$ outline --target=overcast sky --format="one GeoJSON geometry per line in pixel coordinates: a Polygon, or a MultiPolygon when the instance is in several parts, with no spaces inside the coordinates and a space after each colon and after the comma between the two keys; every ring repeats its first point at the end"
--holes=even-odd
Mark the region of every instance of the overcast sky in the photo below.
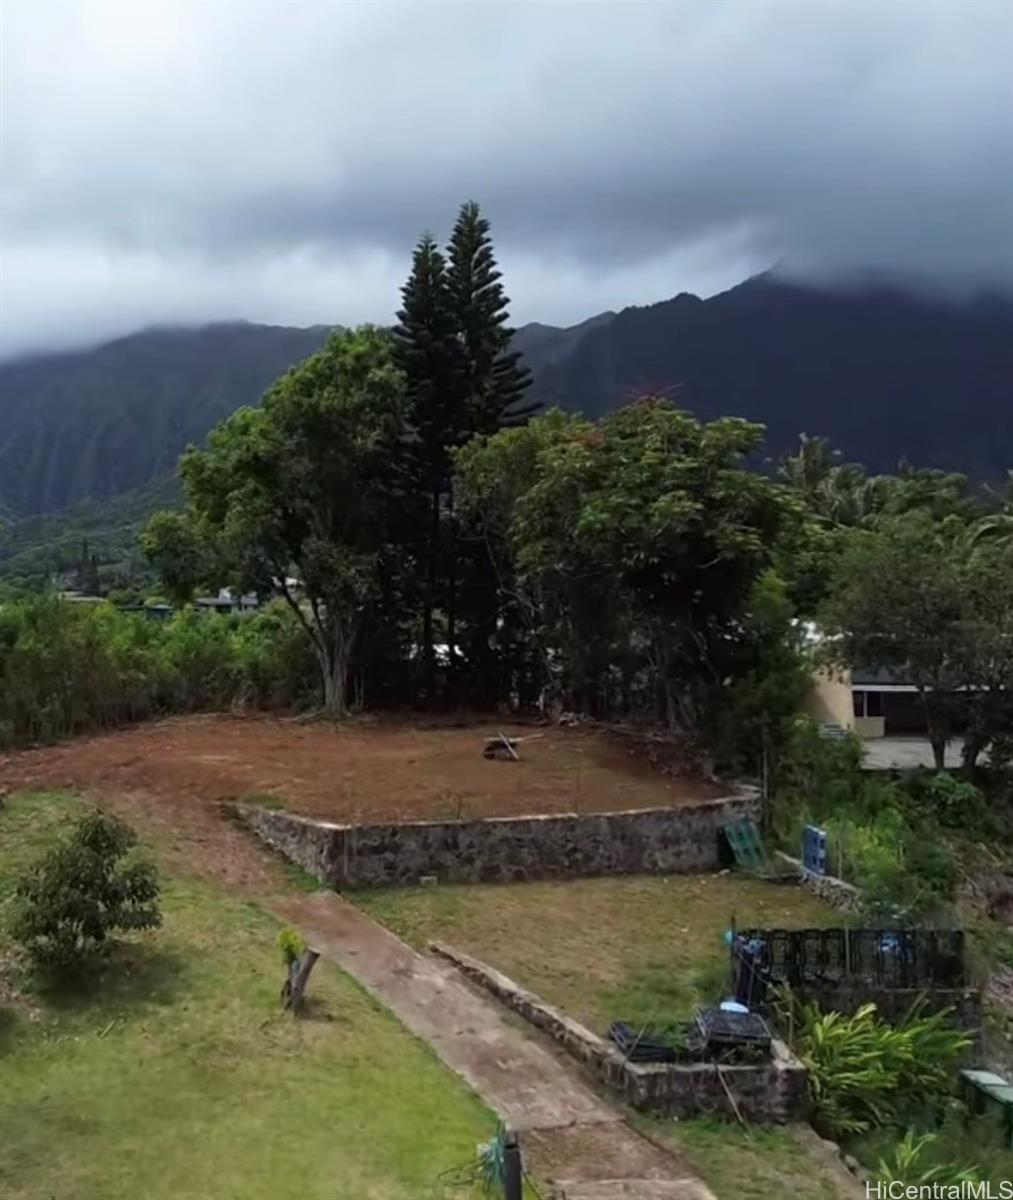
{"type": "Polygon", "coordinates": [[[490,218],[516,321],[574,322],[603,309],[658,300],[685,290],[710,295],[777,261],[784,270],[830,278],[870,268],[914,274],[948,286],[1013,285],[1013,4],[1004,0],[717,0],[690,2],[526,0],[468,2],[267,0],[2,0],[0,66],[0,355],[116,335],[151,323],[233,318],[300,324],[391,320],[414,240],[427,227],[444,240],[460,201],[475,197],[490,218]]]}

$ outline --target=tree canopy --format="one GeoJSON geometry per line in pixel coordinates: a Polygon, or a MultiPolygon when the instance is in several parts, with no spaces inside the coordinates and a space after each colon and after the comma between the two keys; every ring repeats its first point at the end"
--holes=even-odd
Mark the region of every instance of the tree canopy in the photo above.
{"type": "MultiPolygon", "coordinates": [[[[349,662],[364,616],[378,589],[377,570],[396,498],[388,468],[405,427],[405,384],[390,334],[370,327],[333,334],[324,349],[284,375],[267,393],[261,408],[240,410],[211,433],[206,449],[189,449],[180,465],[192,527],[213,546],[238,586],[282,595],[309,637],[321,671],[325,706],[338,715],[346,711],[349,662]]],[[[147,529],[149,553],[166,555],[165,569],[179,570],[168,536],[181,532],[176,524],[156,515],[147,529]]],[[[178,538],[184,555],[192,548],[188,538],[178,538]]]]}

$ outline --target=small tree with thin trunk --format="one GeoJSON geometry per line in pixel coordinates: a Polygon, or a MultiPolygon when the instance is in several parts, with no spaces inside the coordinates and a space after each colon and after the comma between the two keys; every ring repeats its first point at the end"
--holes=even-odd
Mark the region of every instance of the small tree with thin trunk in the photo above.
{"type": "Polygon", "coordinates": [[[289,371],[269,390],[260,409],[241,409],[211,432],[206,449],[189,449],[180,464],[192,522],[215,547],[239,586],[268,594],[277,590],[291,608],[311,644],[319,666],[325,710],[338,717],[347,714],[348,667],[364,615],[376,590],[378,562],[388,533],[392,482],[390,462],[404,427],[404,377],[396,362],[392,335],[371,327],[333,334],[325,349],[289,371]]]}
{"type": "Polygon", "coordinates": [[[116,933],[157,928],[161,923],[158,880],[153,864],[142,859],[124,860],[138,840],[132,828],[96,810],[81,820],[67,838],[32,866],[16,886],[12,933],[36,966],[54,973],[71,973],[106,950],[116,933]]]}

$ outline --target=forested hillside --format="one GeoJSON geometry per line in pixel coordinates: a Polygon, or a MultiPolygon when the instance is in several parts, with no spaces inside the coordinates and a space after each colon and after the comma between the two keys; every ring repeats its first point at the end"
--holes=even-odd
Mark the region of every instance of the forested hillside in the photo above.
{"type": "Polygon", "coordinates": [[[167,472],[140,487],[100,500],[83,500],[63,511],[36,515],[5,524],[0,518],[0,577],[30,580],[49,579],[79,565],[84,542],[100,563],[132,576],[143,566],[137,547],[138,533],[152,513],[160,508],[174,507],[182,502],[182,488],[174,472],[167,472]]]}
{"type": "Polygon", "coordinates": [[[297,329],[236,323],[212,325],[193,330],[150,330],[86,351],[16,360],[0,365],[0,508],[20,517],[62,509],[84,499],[102,499],[143,485],[172,469],[187,443],[201,441],[214,424],[242,405],[256,403],[267,386],[291,365],[319,348],[326,336],[326,327],[297,329]]]}
{"type": "Polygon", "coordinates": [[[1000,476],[1013,457],[1013,301],[996,297],[963,303],[918,298],[883,289],[837,294],[784,284],[764,275],[705,301],[687,294],[645,308],[630,308],[587,332],[571,352],[536,375],[534,392],[543,402],[599,417],[632,395],[665,390],[704,419],[733,414],[766,424],[768,450],[778,454],[794,446],[801,432],[828,437],[845,456],[878,471],[892,471],[902,457],[923,466],[941,466],[987,477],[1000,476]]]}
{"type": "MultiPolygon", "coordinates": [[[[794,446],[801,432],[825,436],[847,457],[877,471],[892,471],[900,460],[960,470],[981,478],[999,478],[1013,457],[1013,302],[997,298],[962,303],[920,299],[881,289],[832,295],[759,277],[708,300],[685,294],[651,306],[601,314],[569,329],[534,323],[519,328],[513,340],[535,378],[530,394],[544,404],[599,417],[645,391],[667,394],[705,419],[734,414],[766,425],[765,452],[774,456],[794,446]]],[[[84,535],[107,563],[125,555],[146,515],[173,499],[170,476],[180,452],[240,406],[258,403],[264,391],[286,369],[321,347],[327,327],[300,329],[235,323],[140,333],[93,349],[0,364],[0,574],[33,576],[62,568],[74,558],[84,535]],[[62,517],[40,517],[73,508],[62,517]]]]}

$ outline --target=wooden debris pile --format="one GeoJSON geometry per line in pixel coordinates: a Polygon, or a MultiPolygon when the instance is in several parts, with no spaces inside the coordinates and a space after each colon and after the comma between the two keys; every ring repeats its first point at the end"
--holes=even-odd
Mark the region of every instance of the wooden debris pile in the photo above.
{"type": "Polygon", "coordinates": [[[539,734],[511,738],[499,731],[495,736],[486,738],[483,750],[483,757],[490,759],[498,759],[510,761],[520,761],[520,755],[517,748],[521,743],[538,739],[545,735],[539,734]]]}

